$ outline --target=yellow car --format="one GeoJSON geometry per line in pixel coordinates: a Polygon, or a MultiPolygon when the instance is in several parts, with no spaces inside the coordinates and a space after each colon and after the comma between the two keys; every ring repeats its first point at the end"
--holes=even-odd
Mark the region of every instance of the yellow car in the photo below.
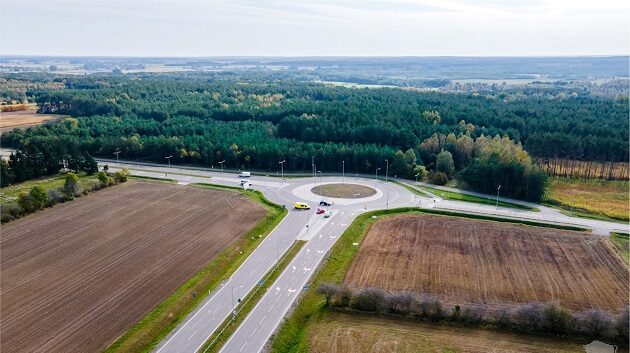
{"type": "Polygon", "coordinates": [[[300,210],[309,210],[310,208],[311,207],[307,204],[302,202],[295,202],[294,207],[295,209],[300,210]]]}

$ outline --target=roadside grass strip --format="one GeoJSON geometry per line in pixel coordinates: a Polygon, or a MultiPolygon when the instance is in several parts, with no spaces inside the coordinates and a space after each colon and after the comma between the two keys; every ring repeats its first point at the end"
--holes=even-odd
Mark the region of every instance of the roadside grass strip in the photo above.
{"type": "Polygon", "coordinates": [[[286,209],[267,200],[261,192],[251,190],[247,191],[240,188],[228,187],[206,184],[191,184],[192,187],[200,187],[236,191],[262,205],[267,211],[267,216],[263,217],[252,229],[241,237],[233,244],[215,257],[212,261],[194,275],[171,295],[156,307],[140,321],[111,344],[104,352],[109,353],[150,352],[196,307],[219,286],[221,282],[229,278],[250,255],[259,244],[262,239],[269,234],[288,213],[286,209]]]}
{"type": "Polygon", "coordinates": [[[630,235],[626,233],[611,232],[610,237],[611,241],[620,254],[626,262],[626,263],[630,264],[630,235]]]}
{"type": "MultiPolygon", "coordinates": [[[[495,199],[489,197],[487,198],[449,191],[446,191],[425,186],[417,186],[417,188],[430,193],[436,196],[441,197],[447,200],[452,200],[491,205],[493,206],[497,204],[495,199]]],[[[498,206],[517,209],[533,211],[535,212],[540,210],[529,206],[503,201],[499,201],[498,206]]]]}
{"type": "Polygon", "coordinates": [[[257,287],[251,292],[246,295],[233,316],[226,318],[220,326],[222,329],[213,333],[211,337],[204,344],[199,352],[206,353],[212,353],[219,352],[227,341],[238,328],[247,316],[275,281],[282,273],[306,243],[306,241],[295,241],[285,253],[280,260],[263,278],[257,287]]]}

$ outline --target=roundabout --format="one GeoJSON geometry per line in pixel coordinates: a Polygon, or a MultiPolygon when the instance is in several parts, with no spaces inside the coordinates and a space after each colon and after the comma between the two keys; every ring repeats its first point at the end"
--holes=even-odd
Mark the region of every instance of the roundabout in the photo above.
{"type": "Polygon", "coordinates": [[[365,185],[350,183],[328,183],[315,186],[311,190],[312,193],[325,197],[342,198],[352,199],[365,198],[376,194],[378,192],[373,188],[365,185]]]}

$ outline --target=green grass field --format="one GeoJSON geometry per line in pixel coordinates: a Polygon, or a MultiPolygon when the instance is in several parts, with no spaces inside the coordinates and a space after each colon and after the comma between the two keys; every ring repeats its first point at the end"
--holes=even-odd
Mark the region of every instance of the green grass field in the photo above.
{"type": "Polygon", "coordinates": [[[613,232],[610,237],[611,241],[622,256],[626,262],[630,264],[630,234],[617,233],[613,232]]]}
{"type": "MultiPolygon", "coordinates": [[[[491,198],[487,198],[475,196],[454,192],[441,190],[439,189],[423,186],[417,186],[418,188],[435,195],[443,198],[447,200],[452,200],[476,203],[489,205],[496,206],[496,200],[491,198]]],[[[513,203],[509,202],[499,201],[498,204],[499,206],[503,207],[526,210],[533,211],[538,211],[538,209],[531,207],[513,203]]]]}
{"type": "MultiPolygon", "coordinates": [[[[39,178],[27,181],[0,189],[0,204],[4,204],[16,201],[21,192],[28,193],[33,186],[38,185],[48,190],[63,187],[65,180],[65,176],[61,173],[56,175],[39,178]]],[[[79,183],[81,190],[86,189],[91,189],[91,187],[100,183],[96,174],[92,175],[79,175],[79,183]]]]}
{"type": "Polygon", "coordinates": [[[629,197],[630,186],[629,182],[618,181],[588,180],[553,178],[549,181],[544,197],[545,203],[554,206],[559,207],[578,216],[602,219],[610,219],[628,222],[629,218],[630,208],[630,195],[629,197]]]}

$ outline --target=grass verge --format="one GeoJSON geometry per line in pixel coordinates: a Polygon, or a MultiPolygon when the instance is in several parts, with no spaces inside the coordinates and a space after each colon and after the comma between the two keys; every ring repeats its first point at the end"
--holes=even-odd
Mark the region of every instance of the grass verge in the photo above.
{"type": "Polygon", "coordinates": [[[611,232],[610,237],[611,241],[620,254],[629,265],[630,263],[630,235],[626,233],[611,232]]]}
{"type": "Polygon", "coordinates": [[[297,241],[292,244],[291,248],[287,251],[279,263],[263,277],[262,284],[243,298],[242,303],[235,316],[227,318],[221,325],[222,330],[214,333],[204,345],[201,350],[202,353],[214,353],[219,351],[240,325],[262,297],[306,243],[306,241],[297,241]]]}
{"type": "Polygon", "coordinates": [[[272,339],[270,353],[308,353],[309,349],[308,334],[307,329],[309,324],[322,318],[330,312],[325,306],[325,300],[323,296],[317,294],[314,290],[323,282],[341,283],[359,248],[352,243],[360,243],[371,227],[376,221],[380,221],[385,216],[408,214],[420,214],[424,213],[514,223],[528,225],[574,230],[584,230],[580,228],[551,225],[543,223],[520,221],[491,217],[463,214],[452,212],[411,208],[399,208],[388,210],[381,210],[364,213],[356,218],[337,241],[331,250],[330,254],[312,279],[310,286],[313,290],[305,292],[293,312],[280,327],[272,339]]]}
{"type": "Polygon", "coordinates": [[[206,184],[196,184],[191,186],[235,191],[261,204],[267,211],[267,215],[257,223],[254,227],[216,257],[208,264],[193,276],[170,296],[156,307],[139,322],[122,335],[106,349],[104,353],[137,352],[149,352],[173,329],[210,293],[224,280],[228,278],[238,268],[260,243],[260,239],[269,234],[284,217],[287,213],[286,209],[269,201],[258,191],[246,191],[239,188],[226,187],[206,184]]]}
{"type": "MultiPolygon", "coordinates": [[[[496,206],[496,199],[480,197],[456,192],[442,190],[424,186],[418,186],[418,188],[440,197],[441,197],[447,200],[454,200],[459,201],[476,203],[489,205],[496,206]]],[[[503,201],[499,201],[498,205],[502,207],[510,208],[533,211],[540,211],[536,208],[527,206],[519,204],[508,202],[503,201]]]]}

